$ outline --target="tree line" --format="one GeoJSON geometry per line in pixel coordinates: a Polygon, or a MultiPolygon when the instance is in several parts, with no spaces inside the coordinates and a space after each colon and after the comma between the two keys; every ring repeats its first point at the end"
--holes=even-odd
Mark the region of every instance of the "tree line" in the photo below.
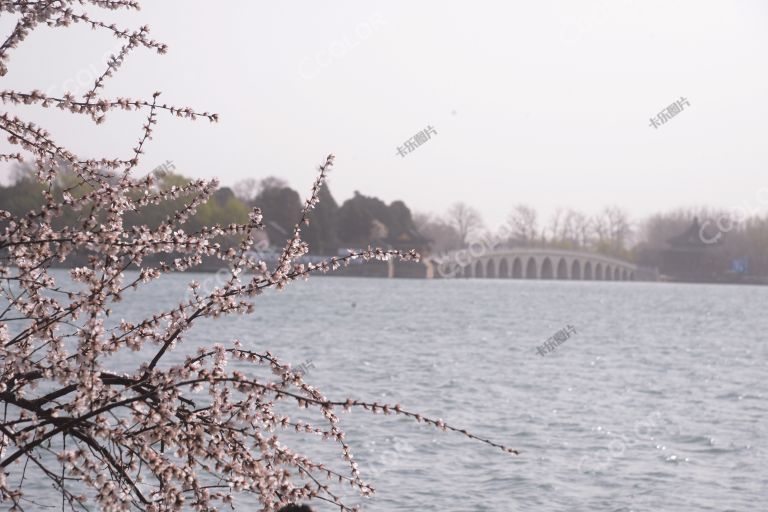
{"type": "MultiPolygon", "coordinates": [[[[686,231],[697,218],[703,227],[699,237],[704,244],[718,244],[731,259],[746,259],[749,263],[749,273],[768,275],[768,217],[752,210],[749,214],[704,208],[681,209],[655,214],[645,219],[635,220],[621,207],[608,205],[592,216],[573,209],[558,209],[548,218],[542,218],[535,208],[526,204],[513,205],[504,224],[496,230],[488,226],[477,209],[462,202],[455,203],[442,214],[412,212],[403,201],[394,201],[389,204],[374,196],[366,196],[357,191],[340,205],[328,187],[320,190],[320,201],[303,233],[314,254],[329,255],[350,247],[361,247],[369,244],[394,246],[403,233],[414,233],[404,245],[415,243],[419,251],[437,254],[465,248],[475,240],[496,239],[495,247],[540,247],[597,252],[650,267],[661,267],[663,253],[670,239],[686,231]]],[[[211,200],[200,206],[188,226],[194,230],[213,224],[243,223],[252,207],[259,206],[268,220],[265,231],[271,246],[281,246],[289,236],[302,205],[301,196],[281,178],[270,176],[261,179],[251,178],[217,189],[211,200]]],[[[11,183],[0,187],[0,207],[16,215],[23,214],[40,205],[42,188],[29,169],[18,165],[13,172],[11,183]]],[[[175,199],[125,217],[129,224],[155,226],[183,204],[184,199],[175,199]]],[[[179,172],[155,171],[156,187],[164,190],[185,185],[193,181],[179,172]]],[[[76,182],[74,177],[65,174],[54,187],[54,194],[76,182]]],[[[75,218],[65,213],[59,222],[65,223],[75,218]]]]}
{"type": "MultiPolygon", "coordinates": [[[[369,244],[391,245],[405,233],[417,233],[411,211],[403,201],[394,201],[388,204],[376,197],[364,195],[357,191],[340,206],[327,186],[319,191],[320,202],[312,212],[309,225],[302,229],[304,239],[310,246],[312,253],[322,255],[333,255],[349,247],[363,247],[369,244]]],[[[200,205],[187,223],[189,229],[197,231],[205,226],[245,223],[253,206],[261,208],[265,218],[265,231],[270,245],[282,247],[290,237],[303,205],[301,196],[282,179],[272,176],[259,179],[252,178],[240,181],[233,186],[222,186],[216,190],[210,200],[200,205]]],[[[12,171],[10,183],[0,187],[0,208],[17,216],[41,207],[44,189],[29,166],[17,165],[12,171]]],[[[186,199],[179,198],[152,205],[138,213],[126,213],[125,220],[128,226],[146,225],[153,228],[184,206],[186,199]]],[[[193,180],[178,172],[154,170],[154,186],[159,190],[168,190],[190,184],[193,180]]],[[[60,198],[65,190],[76,196],[87,193],[74,175],[65,173],[58,176],[51,193],[60,198]]],[[[75,211],[65,211],[56,222],[58,228],[73,224],[78,216],[75,211]]]]}

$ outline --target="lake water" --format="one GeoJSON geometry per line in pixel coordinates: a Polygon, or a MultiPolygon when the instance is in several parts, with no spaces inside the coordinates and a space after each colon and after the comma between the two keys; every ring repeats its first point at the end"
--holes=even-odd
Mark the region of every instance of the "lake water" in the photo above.
{"type": "MultiPolygon", "coordinates": [[[[356,411],[341,418],[364,475],[377,489],[375,497],[361,501],[372,511],[577,511],[630,512],[751,511],[768,509],[768,296],[768,287],[698,285],[654,283],[481,280],[398,280],[320,277],[257,298],[255,314],[200,324],[174,357],[203,343],[241,339],[246,347],[270,351],[295,365],[312,362],[305,379],[333,399],[350,397],[396,403],[521,450],[517,457],[451,433],[443,433],[405,419],[356,411]],[[577,332],[552,352],[542,357],[535,349],[568,324],[577,332]]],[[[123,303],[121,314],[131,317],[167,306],[182,294],[187,277],[174,277],[123,303]]],[[[246,497],[243,510],[257,510],[246,497]]],[[[312,504],[321,512],[338,508],[312,504]]]]}

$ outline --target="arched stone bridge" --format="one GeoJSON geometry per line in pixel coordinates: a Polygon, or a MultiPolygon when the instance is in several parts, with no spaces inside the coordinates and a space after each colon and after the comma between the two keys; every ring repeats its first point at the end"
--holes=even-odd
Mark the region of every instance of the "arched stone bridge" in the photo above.
{"type": "Polygon", "coordinates": [[[632,281],[637,278],[638,266],[612,257],[594,253],[551,249],[513,248],[475,255],[468,251],[457,251],[431,261],[433,277],[503,278],[526,279],[600,280],[621,281],[632,281]]]}

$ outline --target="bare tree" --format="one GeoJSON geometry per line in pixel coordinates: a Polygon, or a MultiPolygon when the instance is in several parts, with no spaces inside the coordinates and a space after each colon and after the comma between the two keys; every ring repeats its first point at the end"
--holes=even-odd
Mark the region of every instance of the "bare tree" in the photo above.
{"type": "Polygon", "coordinates": [[[567,209],[563,211],[558,210],[557,232],[554,237],[555,241],[562,246],[568,248],[578,248],[583,247],[587,244],[589,237],[589,218],[582,213],[571,209],[567,209]]]}
{"type": "Polygon", "coordinates": [[[274,176],[267,176],[259,181],[258,184],[257,194],[265,190],[270,189],[275,189],[284,188],[288,187],[288,182],[281,178],[274,176]]]}
{"type": "Polygon", "coordinates": [[[479,233],[483,227],[483,223],[482,218],[478,210],[462,202],[457,202],[450,207],[446,215],[448,223],[451,226],[457,231],[462,246],[466,246],[469,242],[471,238],[479,233]]]}
{"type": "Polygon", "coordinates": [[[233,191],[236,197],[242,200],[248,204],[252,204],[255,199],[258,195],[266,190],[273,189],[280,189],[288,187],[288,183],[284,179],[274,176],[268,176],[259,180],[252,178],[248,178],[238,181],[233,187],[233,191]]]}
{"type": "MultiPolygon", "coordinates": [[[[415,260],[416,253],[371,249],[306,265],[297,261],[310,250],[301,235],[334,160],[330,154],[318,168],[318,176],[274,269],[252,257],[253,233],[264,229],[261,212],[255,207],[244,224],[215,225],[192,231],[186,223],[217,189],[217,180],[192,182],[159,190],[153,188],[154,176],[133,177],[160,114],[217,121],[217,115],[160,103],[156,92],[150,99],[100,97],[100,90],[134,48],[142,46],[164,53],[165,46],[149,38],[147,26],[131,32],[99,21],[83,9],[138,9],[138,2],[125,0],[2,1],[4,15],[16,15],[16,26],[0,48],[0,75],[5,74],[12,51],[37,27],[81,24],[105,31],[125,43],[82,99],[69,92],[58,98],[39,92],[2,91],[0,97],[5,104],[56,108],[103,123],[114,110],[139,111],[147,116],[130,158],[84,158],[63,147],[42,126],[1,112],[0,129],[18,153],[0,153],[0,159],[32,163],[41,189],[40,206],[21,216],[0,209],[0,406],[0,500],[15,512],[28,508],[28,484],[49,481],[60,494],[61,508],[156,512],[186,510],[205,511],[233,503],[233,492],[255,493],[266,512],[300,500],[312,499],[329,501],[343,511],[352,511],[337,495],[335,480],[368,495],[374,491],[362,478],[340,424],[339,410],[355,408],[402,416],[457,432],[509,452],[516,451],[395,405],[329,398],[303,381],[303,374],[269,353],[252,349],[262,338],[220,343],[221,332],[206,330],[208,341],[188,357],[170,358],[201,320],[251,314],[256,298],[270,287],[280,289],[311,274],[335,270],[356,258],[415,260]],[[111,313],[133,290],[172,274],[195,269],[205,257],[220,259],[229,267],[223,283],[208,294],[191,280],[187,295],[174,304],[160,304],[148,317],[119,321],[111,313]],[[337,444],[345,465],[341,470],[301,455],[283,441],[286,428],[337,444]],[[171,201],[175,210],[156,227],[124,225],[124,215],[171,201]],[[53,263],[67,263],[76,254],[86,262],[72,269],[66,279],[49,270],[53,263]],[[293,404],[317,420],[310,423],[287,416],[278,402],[293,404]],[[78,177],[73,185],[57,187],[57,177],[67,171],[78,177]],[[235,238],[236,246],[225,248],[216,241],[225,235],[235,238]],[[59,221],[66,212],[75,219],[63,227],[59,221]],[[128,360],[126,371],[114,370],[128,360]]],[[[297,311],[287,322],[301,322],[302,314],[297,311]]]]}
{"type": "Polygon", "coordinates": [[[513,238],[526,243],[534,242],[538,235],[538,223],[537,212],[533,207],[523,204],[517,204],[510,213],[507,219],[513,238]]]}
{"type": "Polygon", "coordinates": [[[248,204],[251,204],[259,192],[259,182],[253,178],[246,178],[235,183],[233,187],[233,191],[236,197],[248,204]]]}
{"type": "Polygon", "coordinates": [[[458,231],[444,220],[425,213],[415,213],[413,217],[414,223],[419,233],[420,233],[430,240],[430,248],[432,253],[441,253],[458,249],[463,248],[458,231]]]}
{"type": "Polygon", "coordinates": [[[628,240],[632,232],[631,226],[628,215],[624,210],[617,206],[605,207],[598,215],[596,215],[592,220],[593,231],[597,237],[598,249],[613,254],[618,255],[625,251],[628,240]]]}
{"type": "Polygon", "coordinates": [[[562,208],[557,208],[550,218],[549,225],[547,230],[549,237],[549,242],[557,244],[561,239],[562,235],[563,219],[564,213],[562,208]]]}
{"type": "Polygon", "coordinates": [[[568,221],[569,229],[572,234],[573,239],[578,247],[584,248],[588,246],[590,242],[591,222],[588,216],[581,212],[570,210],[568,216],[568,221]]]}

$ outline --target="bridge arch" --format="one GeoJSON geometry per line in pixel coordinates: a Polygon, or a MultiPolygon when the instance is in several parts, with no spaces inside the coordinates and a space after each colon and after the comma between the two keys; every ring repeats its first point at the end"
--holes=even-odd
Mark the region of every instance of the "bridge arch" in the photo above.
{"type": "Polygon", "coordinates": [[[474,275],[473,277],[477,278],[481,278],[485,277],[484,272],[484,266],[482,261],[480,260],[479,260],[475,263],[474,268],[474,275]]]}
{"type": "Polygon", "coordinates": [[[497,277],[496,270],[495,260],[493,259],[488,259],[486,262],[485,277],[488,278],[493,278],[497,277]]]}
{"type": "Polygon", "coordinates": [[[582,280],[581,271],[581,262],[577,259],[572,260],[570,276],[572,280],[582,280]]]}
{"type": "Polygon", "coordinates": [[[584,265],[584,280],[592,280],[593,278],[593,269],[591,261],[587,261],[584,265]]]}
{"type": "Polygon", "coordinates": [[[594,268],[594,280],[603,280],[604,276],[603,271],[603,267],[601,263],[597,263],[594,268]]]}
{"type": "Polygon", "coordinates": [[[565,280],[569,279],[568,265],[567,264],[565,258],[560,258],[559,262],[558,262],[556,275],[557,279],[561,279],[565,280]]]}
{"type": "Polygon", "coordinates": [[[621,275],[621,271],[617,266],[614,270],[614,280],[618,281],[622,280],[621,275]]]}
{"type": "Polygon", "coordinates": [[[525,278],[528,279],[539,279],[538,268],[537,263],[535,257],[529,257],[528,261],[526,265],[525,278]]]}
{"type": "Polygon", "coordinates": [[[523,279],[523,268],[522,261],[519,257],[515,257],[513,261],[512,270],[512,279],[523,279]]]}
{"type": "Polygon", "coordinates": [[[542,279],[552,279],[555,277],[553,267],[552,261],[549,257],[545,257],[543,261],[541,266],[540,277],[542,279]]]}
{"type": "Polygon", "coordinates": [[[510,277],[509,274],[509,266],[507,258],[502,258],[500,261],[498,268],[498,276],[501,278],[506,278],[510,277]]]}

